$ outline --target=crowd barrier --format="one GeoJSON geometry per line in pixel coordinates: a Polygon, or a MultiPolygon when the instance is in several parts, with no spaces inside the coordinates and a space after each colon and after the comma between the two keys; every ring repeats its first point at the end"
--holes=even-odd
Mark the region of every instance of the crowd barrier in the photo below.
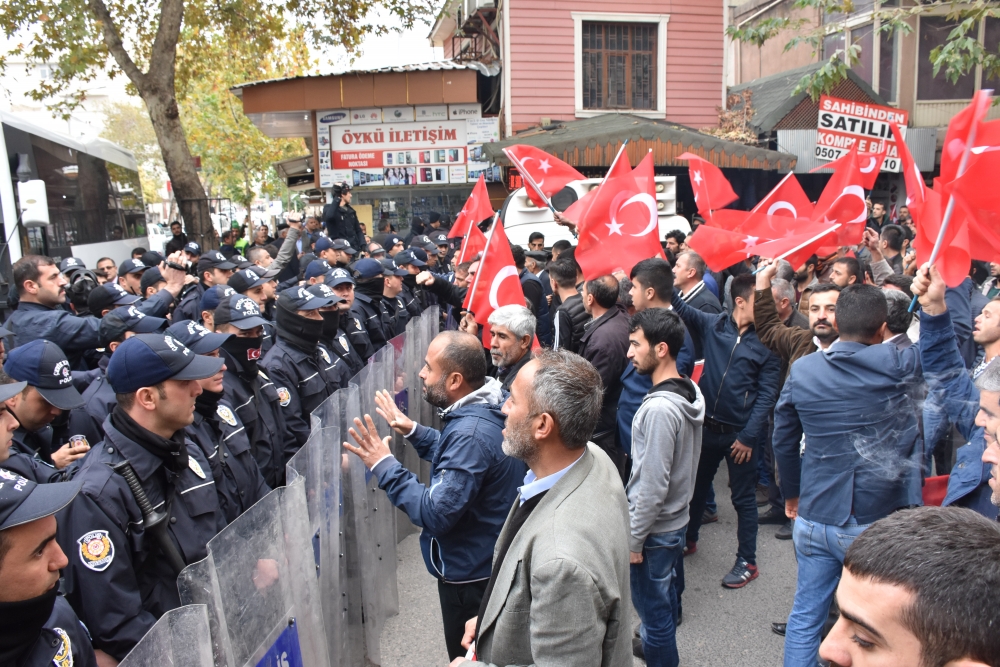
{"type": "Polygon", "coordinates": [[[390,390],[399,408],[421,425],[441,426],[436,410],[423,400],[419,374],[428,346],[438,332],[439,314],[436,305],[408,323],[405,333],[391,340],[346,386],[333,394],[312,413],[310,439],[287,464],[287,485],[274,490],[209,541],[207,558],[185,568],[177,580],[183,606],[164,615],[121,663],[122,667],[144,667],[151,664],[184,667],[364,667],[381,664],[380,639],[385,620],[399,612],[396,543],[416,530],[404,513],[394,508],[360,459],[342,448],[354,419],[370,413],[381,438],[389,435],[392,454],[426,483],[430,468],[376,412],[375,391],[390,390]]]}

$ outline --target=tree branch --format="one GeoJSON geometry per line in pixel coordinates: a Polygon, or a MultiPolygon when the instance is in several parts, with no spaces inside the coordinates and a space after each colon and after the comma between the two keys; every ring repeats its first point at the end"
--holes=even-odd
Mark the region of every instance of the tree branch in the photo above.
{"type": "Polygon", "coordinates": [[[149,71],[154,80],[163,82],[168,85],[171,96],[174,96],[175,66],[177,47],[184,10],[184,0],[162,0],[159,23],[151,51],[149,71]]]}
{"type": "Polygon", "coordinates": [[[92,12],[101,24],[105,43],[118,65],[140,92],[144,89],[146,82],[146,75],[140,70],[126,50],[113,19],[103,0],[88,0],[92,12]]]}

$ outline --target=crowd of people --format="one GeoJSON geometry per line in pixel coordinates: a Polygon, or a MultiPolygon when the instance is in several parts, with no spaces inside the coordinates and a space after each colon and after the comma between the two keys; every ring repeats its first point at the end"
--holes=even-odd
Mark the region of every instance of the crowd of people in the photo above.
{"type": "Polygon", "coordinates": [[[0,665],[115,665],[166,611],[181,605],[176,583],[180,569],[205,557],[208,541],[285,479],[285,466],[310,436],[310,414],[427,308],[438,307],[441,327],[421,362],[422,399],[439,410],[441,430],[417,422],[401,410],[390,387],[379,388],[376,415],[358,415],[344,449],[362,460],[390,500],[418,527],[425,568],[437,581],[446,648],[453,665],[630,665],[634,654],[653,666],[678,666],[685,560],[697,556],[700,529],[718,520],[714,481],[724,460],[737,524],[733,567],[719,574],[721,587],[739,590],[759,577],[758,525],[781,524],[776,537],[792,541],[799,566],[794,604],[772,629],[785,637],[785,665],[1000,665],[999,616],[993,599],[1000,582],[1000,365],[1000,262],[948,289],[933,267],[917,267],[908,251],[913,229],[885,223],[875,204],[864,244],[794,267],[782,259],[754,258],[713,273],[679,230],[665,235],[663,256],[637,261],[630,272],[585,279],[571,242],[547,243],[539,232],[511,251],[526,302],[498,307],[483,323],[462,307],[479,267],[478,257],[459,263],[440,214],[416,221],[405,238],[383,220],[371,238],[356,217],[347,184],[318,216],[289,215],[279,230],[224,231],[221,249],[203,251],[175,222],[164,254],[139,249],[129,258],[100,260],[92,271],[78,259],[26,255],[12,266],[13,310],[0,334],[0,544],[0,665]],[[382,419],[431,465],[429,484],[402,464],[376,431],[382,419]],[[945,474],[948,490],[935,500],[927,490],[945,474]]]}

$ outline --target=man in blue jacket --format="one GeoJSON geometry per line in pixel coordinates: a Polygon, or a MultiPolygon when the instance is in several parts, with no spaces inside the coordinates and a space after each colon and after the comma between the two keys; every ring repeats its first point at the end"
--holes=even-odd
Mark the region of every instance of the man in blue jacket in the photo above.
{"type": "Polygon", "coordinates": [[[474,335],[450,331],[439,334],[429,346],[420,375],[424,385],[423,398],[438,408],[446,426],[440,431],[414,423],[396,407],[391,394],[383,390],[376,395],[377,410],[395,431],[405,436],[422,458],[431,462],[431,484],[426,486],[391,455],[387,440],[380,440],[370,416],[365,414],[365,424],[356,418],[351,434],[360,447],[344,443],[374,473],[393,504],[406,512],[413,523],[422,527],[421,548],[427,570],[437,579],[446,643],[450,660],[466,655],[461,645],[467,619],[476,617],[490,577],[494,546],[527,471],[520,460],[506,456],[502,449],[504,420],[501,408],[503,397],[500,380],[488,377],[482,345],[474,335]]]}
{"type": "Polygon", "coordinates": [[[883,345],[887,305],[883,292],[871,285],[851,285],[841,291],[836,306],[836,326],[841,338],[824,354],[809,354],[793,363],[775,410],[773,444],[787,516],[794,519],[793,536],[798,564],[797,590],[787,626],[784,657],[785,667],[816,664],[821,632],[839,579],[846,550],[857,536],[875,521],[918,501],[913,492],[920,489],[922,452],[918,444],[918,426],[907,379],[917,371],[919,347],[954,344],[954,335],[944,299],[944,283],[938,279],[930,296],[922,297],[921,344],[900,350],[895,345],[883,345]],[[936,334],[948,330],[948,336],[936,334]]]}
{"type": "Polygon", "coordinates": [[[709,314],[687,305],[675,288],[672,306],[687,326],[696,342],[700,341],[705,357],[705,366],[699,385],[706,402],[702,447],[687,534],[687,554],[696,552],[698,536],[708,494],[719,466],[723,460],[727,461],[732,502],[738,516],[737,530],[739,546],[734,567],[723,579],[722,586],[729,588],[741,588],[758,576],[756,563],[757,511],[756,501],[757,463],[760,447],[766,445],[770,412],[776,401],[780,376],[780,359],[768,350],[757,337],[753,317],[754,277],[748,272],[733,279],[730,290],[735,305],[732,313],[709,314]]]}

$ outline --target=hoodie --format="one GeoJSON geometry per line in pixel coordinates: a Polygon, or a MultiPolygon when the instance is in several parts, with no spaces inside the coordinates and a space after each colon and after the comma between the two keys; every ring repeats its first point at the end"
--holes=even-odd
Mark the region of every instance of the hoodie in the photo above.
{"type": "Polygon", "coordinates": [[[648,535],[674,531],[685,527],[689,519],[689,504],[693,495],[702,442],[702,426],[705,414],[705,401],[699,388],[687,378],[667,380],[651,388],[635,415],[632,428],[632,471],[626,487],[630,518],[630,550],[639,554],[648,535]]]}

